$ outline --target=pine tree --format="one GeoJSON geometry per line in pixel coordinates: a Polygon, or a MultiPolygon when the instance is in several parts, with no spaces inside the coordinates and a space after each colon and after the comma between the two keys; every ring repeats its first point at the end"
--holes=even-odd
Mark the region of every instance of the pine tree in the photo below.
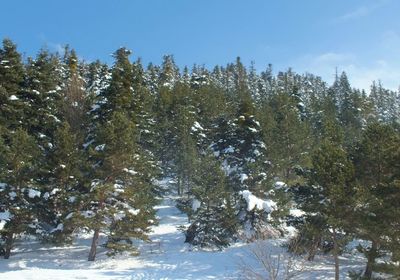
{"type": "Polygon", "coordinates": [[[333,141],[331,137],[326,137],[312,154],[312,168],[308,178],[308,187],[313,195],[308,195],[301,206],[306,213],[306,222],[311,224],[318,220],[321,228],[328,231],[323,234],[328,234],[333,245],[332,253],[335,260],[335,279],[339,279],[339,256],[341,248],[343,245],[342,237],[341,239],[339,233],[349,228],[345,217],[351,217],[353,201],[352,202],[353,191],[351,184],[353,177],[353,167],[346,152],[340,145],[340,143],[333,141]]]}
{"type": "Polygon", "coordinates": [[[0,210],[2,214],[2,223],[1,236],[4,243],[5,259],[9,258],[16,238],[23,233],[35,232],[35,229],[40,230],[35,209],[35,203],[40,200],[41,193],[35,185],[34,179],[36,170],[38,150],[34,139],[21,129],[17,129],[16,131],[10,134],[8,141],[9,143],[6,147],[2,146],[3,152],[3,161],[1,169],[3,169],[0,180],[1,183],[0,210]]]}
{"type": "Polygon", "coordinates": [[[195,175],[193,182],[192,194],[194,195],[193,206],[193,219],[191,224],[186,231],[186,241],[193,245],[203,247],[220,248],[228,246],[234,239],[237,232],[238,222],[235,213],[234,204],[232,200],[232,193],[227,182],[227,178],[222,170],[219,162],[211,155],[205,155],[200,157],[195,171],[195,175]]]}
{"type": "Polygon", "coordinates": [[[398,230],[395,225],[398,220],[396,216],[398,213],[396,200],[398,196],[398,187],[396,187],[396,178],[399,178],[398,169],[399,154],[398,149],[400,142],[399,134],[394,131],[390,126],[378,123],[372,123],[366,128],[358,145],[354,153],[354,158],[358,183],[357,208],[355,208],[355,216],[353,229],[357,237],[371,242],[371,246],[365,247],[359,246],[359,250],[364,254],[367,260],[364,276],[367,279],[371,279],[373,271],[377,270],[376,259],[384,255],[385,250],[390,250],[396,247],[398,230]]]}
{"type": "Polygon", "coordinates": [[[155,221],[153,206],[155,202],[155,193],[151,175],[146,168],[146,164],[141,158],[135,142],[135,126],[122,112],[115,112],[109,121],[100,127],[96,141],[100,144],[95,147],[95,154],[94,158],[97,166],[95,172],[89,197],[90,204],[83,214],[87,220],[87,228],[94,230],[94,235],[89,260],[94,261],[96,254],[96,249],[100,231],[108,236],[107,246],[113,251],[125,250],[129,248],[133,250],[131,238],[137,238],[146,239],[149,228],[155,221]]]}
{"type": "Polygon", "coordinates": [[[309,124],[302,118],[298,105],[300,102],[296,95],[298,92],[283,92],[278,89],[277,94],[272,95],[268,103],[264,104],[264,111],[267,111],[265,115],[261,117],[263,130],[264,142],[268,144],[268,156],[273,166],[272,170],[276,176],[287,183],[298,180],[296,173],[296,169],[307,167],[308,163],[307,154],[310,148],[307,144],[309,140],[309,124]]]}
{"type": "Polygon", "coordinates": [[[21,99],[25,74],[24,66],[21,59],[21,55],[18,53],[16,45],[9,39],[4,39],[2,48],[0,48],[0,108],[1,106],[0,114],[0,124],[10,129],[14,129],[20,126],[24,113],[24,109],[25,107],[21,99]]]}
{"type": "Polygon", "coordinates": [[[79,211],[86,197],[87,191],[87,181],[85,176],[88,172],[88,168],[85,155],[83,151],[80,147],[82,147],[78,138],[67,122],[63,122],[54,134],[54,147],[49,157],[52,176],[45,188],[46,192],[44,193],[42,203],[43,207],[40,211],[40,216],[47,229],[43,236],[46,240],[58,243],[67,243],[72,241],[72,232],[79,227],[79,221],[75,221],[73,214],[79,211]]]}
{"type": "Polygon", "coordinates": [[[156,188],[154,184],[155,169],[153,163],[143,154],[138,143],[138,135],[137,126],[133,119],[135,111],[134,104],[134,84],[132,67],[128,58],[130,51],[122,48],[115,52],[116,61],[112,71],[112,76],[109,87],[97,97],[101,100],[107,100],[103,103],[99,103],[97,122],[89,148],[92,154],[91,159],[94,168],[91,176],[92,186],[88,194],[86,210],[80,216],[86,217],[82,222],[87,228],[94,231],[92,244],[88,259],[94,261],[96,254],[96,250],[100,232],[105,233],[108,238],[107,245],[111,253],[126,250],[134,250],[131,238],[146,239],[149,227],[155,223],[155,212],[153,208],[155,202],[156,188]]]}

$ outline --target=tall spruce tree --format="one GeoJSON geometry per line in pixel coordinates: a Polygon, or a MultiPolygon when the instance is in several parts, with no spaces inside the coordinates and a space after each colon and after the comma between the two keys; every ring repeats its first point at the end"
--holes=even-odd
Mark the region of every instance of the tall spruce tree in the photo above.
{"type": "Polygon", "coordinates": [[[221,168],[221,164],[217,161],[213,155],[207,155],[200,156],[195,169],[195,174],[193,180],[194,185],[191,191],[194,197],[192,208],[193,213],[192,222],[186,232],[186,241],[196,246],[212,248],[220,248],[228,246],[235,238],[238,227],[238,221],[235,212],[234,203],[232,193],[227,182],[227,177],[221,168]]]}
{"type": "Polygon", "coordinates": [[[398,186],[396,186],[396,181],[399,177],[399,155],[400,137],[398,133],[388,125],[380,123],[371,123],[363,133],[361,140],[358,144],[354,152],[354,159],[356,170],[356,176],[358,184],[357,203],[355,210],[355,217],[353,227],[355,235],[359,238],[370,241],[370,246],[364,247],[360,245],[359,249],[365,256],[367,260],[364,277],[371,280],[373,271],[379,271],[379,266],[376,262],[377,258],[384,256],[385,251],[392,251],[394,248],[393,256],[395,256],[399,241],[396,235],[399,231],[396,225],[399,220],[397,215],[399,214],[398,205],[396,201],[398,197],[398,186]]]}
{"type": "Polygon", "coordinates": [[[109,87],[98,97],[106,98],[107,102],[102,104],[97,111],[99,115],[97,126],[91,146],[93,167],[92,184],[88,197],[87,210],[82,213],[86,226],[94,232],[91,248],[88,259],[92,262],[95,258],[100,232],[105,233],[108,238],[107,245],[111,252],[115,252],[133,249],[132,238],[146,239],[149,227],[155,223],[155,212],[153,208],[155,201],[155,191],[153,165],[145,160],[138,145],[138,135],[135,122],[133,122],[134,99],[132,66],[128,58],[130,52],[123,47],[115,52],[116,61],[112,71],[112,76],[109,87]]]}
{"type": "Polygon", "coordinates": [[[344,217],[351,217],[354,203],[352,199],[354,193],[351,185],[353,180],[354,168],[346,152],[343,148],[338,140],[334,129],[335,125],[330,126],[327,124],[327,131],[324,139],[312,154],[312,168],[308,176],[308,195],[304,197],[303,203],[299,206],[306,212],[306,223],[314,224],[318,221],[320,229],[317,233],[329,236],[333,245],[332,253],[335,261],[335,279],[339,279],[339,256],[341,249],[344,244],[339,232],[345,232],[348,228],[348,220],[344,217]]]}
{"type": "Polygon", "coordinates": [[[4,39],[3,42],[2,48],[0,48],[0,108],[1,106],[0,115],[0,124],[11,129],[15,129],[21,125],[25,107],[21,98],[23,88],[23,84],[25,76],[25,71],[20,54],[18,53],[16,45],[9,39],[4,39]]]}
{"type": "Polygon", "coordinates": [[[35,210],[35,204],[41,199],[41,192],[34,179],[37,168],[37,161],[38,149],[33,137],[29,136],[25,130],[18,129],[11,134],[7,140],[8,144],[6,147],[2,147],[3,153],[2,172],[0,180],[1,184],[0,188],[1,192],[0,201],[0,210],[2,214],[2,227],[0,230],[5,252],[4,258],[9,259],[15,241],[20,234],[29,233],[36,233],[36,230],[40,230],[37,214],[35,210]]]}

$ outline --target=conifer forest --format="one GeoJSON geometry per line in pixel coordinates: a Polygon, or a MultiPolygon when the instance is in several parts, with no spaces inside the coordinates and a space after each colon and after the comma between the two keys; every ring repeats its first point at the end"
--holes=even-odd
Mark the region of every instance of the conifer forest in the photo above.
{"type": "MultiPolygon", "coordinates": [[[[66,46],[61,53],[41,48],[34,57],[24,57],[13,41],[5,37],[0,48],[0,256],[0,269],[24,252],[26,244],[35,244],[37,250],[52,255],[50,248],[58,248],[68,252],[83,238],[87,241],[78,258],[81,266],[97,263],[100,254],[102,261],[123,258],[139,259],[146,257],[145,246],[168,253],[167,240],[155,242],[151,232],[162,224],[160,214],[167,199],[177,212],[185,217],[185,223],[177,225],[180,245],[194,253],[218,254],[245,244],[278,240],[284,255],[311,265],[323,257],[331,260],[332,277],[339,280],[344,258],[351,253],[358,261],[357,269],[347,269],[345,275],[351,279],[400,279],[400,92],[383,87],[380,81],[371,81],[369,90],[354,88],[345,72],[337,71],[333,83],[327,83],[315,73],[296,73],[291,68],[277,73],[271,64],[265,69],[256,69],[255,64],[245,65],[238,56],[227,65],[178,67],[172,55],[165,55],[160,65],[152,64],[144,65],[137,54],[122,46],[113,53],[114,63],[82,60],[72,47],[66,46]]],[[[257,278],[253,270],[227,279],[329,279],[297,276],[282,278],[281,271],[273,278],[273,263],[269,263],[268,278],[257,278]]],[[[161,279],[156,276],[128,279],[161,279]]]]}

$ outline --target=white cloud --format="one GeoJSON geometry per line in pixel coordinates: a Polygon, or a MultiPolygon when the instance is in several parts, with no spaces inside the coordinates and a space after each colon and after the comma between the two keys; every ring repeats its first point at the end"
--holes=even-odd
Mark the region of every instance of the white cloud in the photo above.
{"type": "Polygon", "coordinates": [[[338,16],[338,20],[343,21],[352,20],[350,19],[355,19],[369,15],[374,9],[373,8],[373,7],[362,6],[354,10],[339,17],[338,16]]]}
{"type": "Polygon", "coordinates": [[[336,68],[339,73],[345,70],[353,87],[369,90],[372,81],[381,80],[384,86],[393,90],[397,90],[400,85],[400,60],[391,60],[384,58],[373,59],[366,61],[362,61],[362,59],[354,54],[345,53],[328,52],[316,55],[307,55],[300,58],[296,64],[295,70],[302,72],[306,71],[320,76],[329,83],[333,82],[335,76],[336,68]]]}
{"type": "Polygon", "coordinates": [[[375,0],[374,2],[368,5],[364,5],[359,7],[340,16],[335,19],[335,22],[340,22],[358,19],[367,16],[371,14],[376,10],[390,1],[388,0],[375,0]]]}
{"type": "Polygon", "coordinates": [[[48,42],[48,45],[50,49],[59,53],[59,54],[63,54],[65,50],[65,48],[62,44],[58,43],[56,43],[48,42]]]}

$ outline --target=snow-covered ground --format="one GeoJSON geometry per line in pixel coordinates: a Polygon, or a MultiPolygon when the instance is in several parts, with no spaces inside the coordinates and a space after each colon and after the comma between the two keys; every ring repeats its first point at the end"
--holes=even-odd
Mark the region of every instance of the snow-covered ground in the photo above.
{"type": "MultiPolygon", "coordinates": [[[[0,279],[38,279],[42,280],[71,279],[165,279],[241,279],[242,263],[251,264],[256,264],[250,256],[250,249],[254,245],[248,244],[237,244],[222,251],[213,252],[192,250],[189,245],[184,243],[184,236],[177,227],[188,224],[187,217],[175,207],[175,201],[173,197],[166,197],[157,208],[160,222],[151,235],[152,243],[139,243],[141,256],[120,255],[113,258],[107,257],[103,248],[100,247],[96,262],[86,261],[90,243],[90,236],[82,236],[73,246],[65,247],[46,247],[33,241],[26,240],[18,244],[16,249],[9,260],[0,259],[0,279]]],[[[334,275],[332,259],[328,257],[317,257],[316,261],[307,265],[304,272],[298,275],[295,279],[333,279],[334,275]]],[[[361,269],[363,261],[354,257],[348,258],[341,258],[343,280],[349,269],[361,269]]],[[[267,248],[274,254],[283,250],[277,245],[278,241],[268,241],[267,248]]]]}

